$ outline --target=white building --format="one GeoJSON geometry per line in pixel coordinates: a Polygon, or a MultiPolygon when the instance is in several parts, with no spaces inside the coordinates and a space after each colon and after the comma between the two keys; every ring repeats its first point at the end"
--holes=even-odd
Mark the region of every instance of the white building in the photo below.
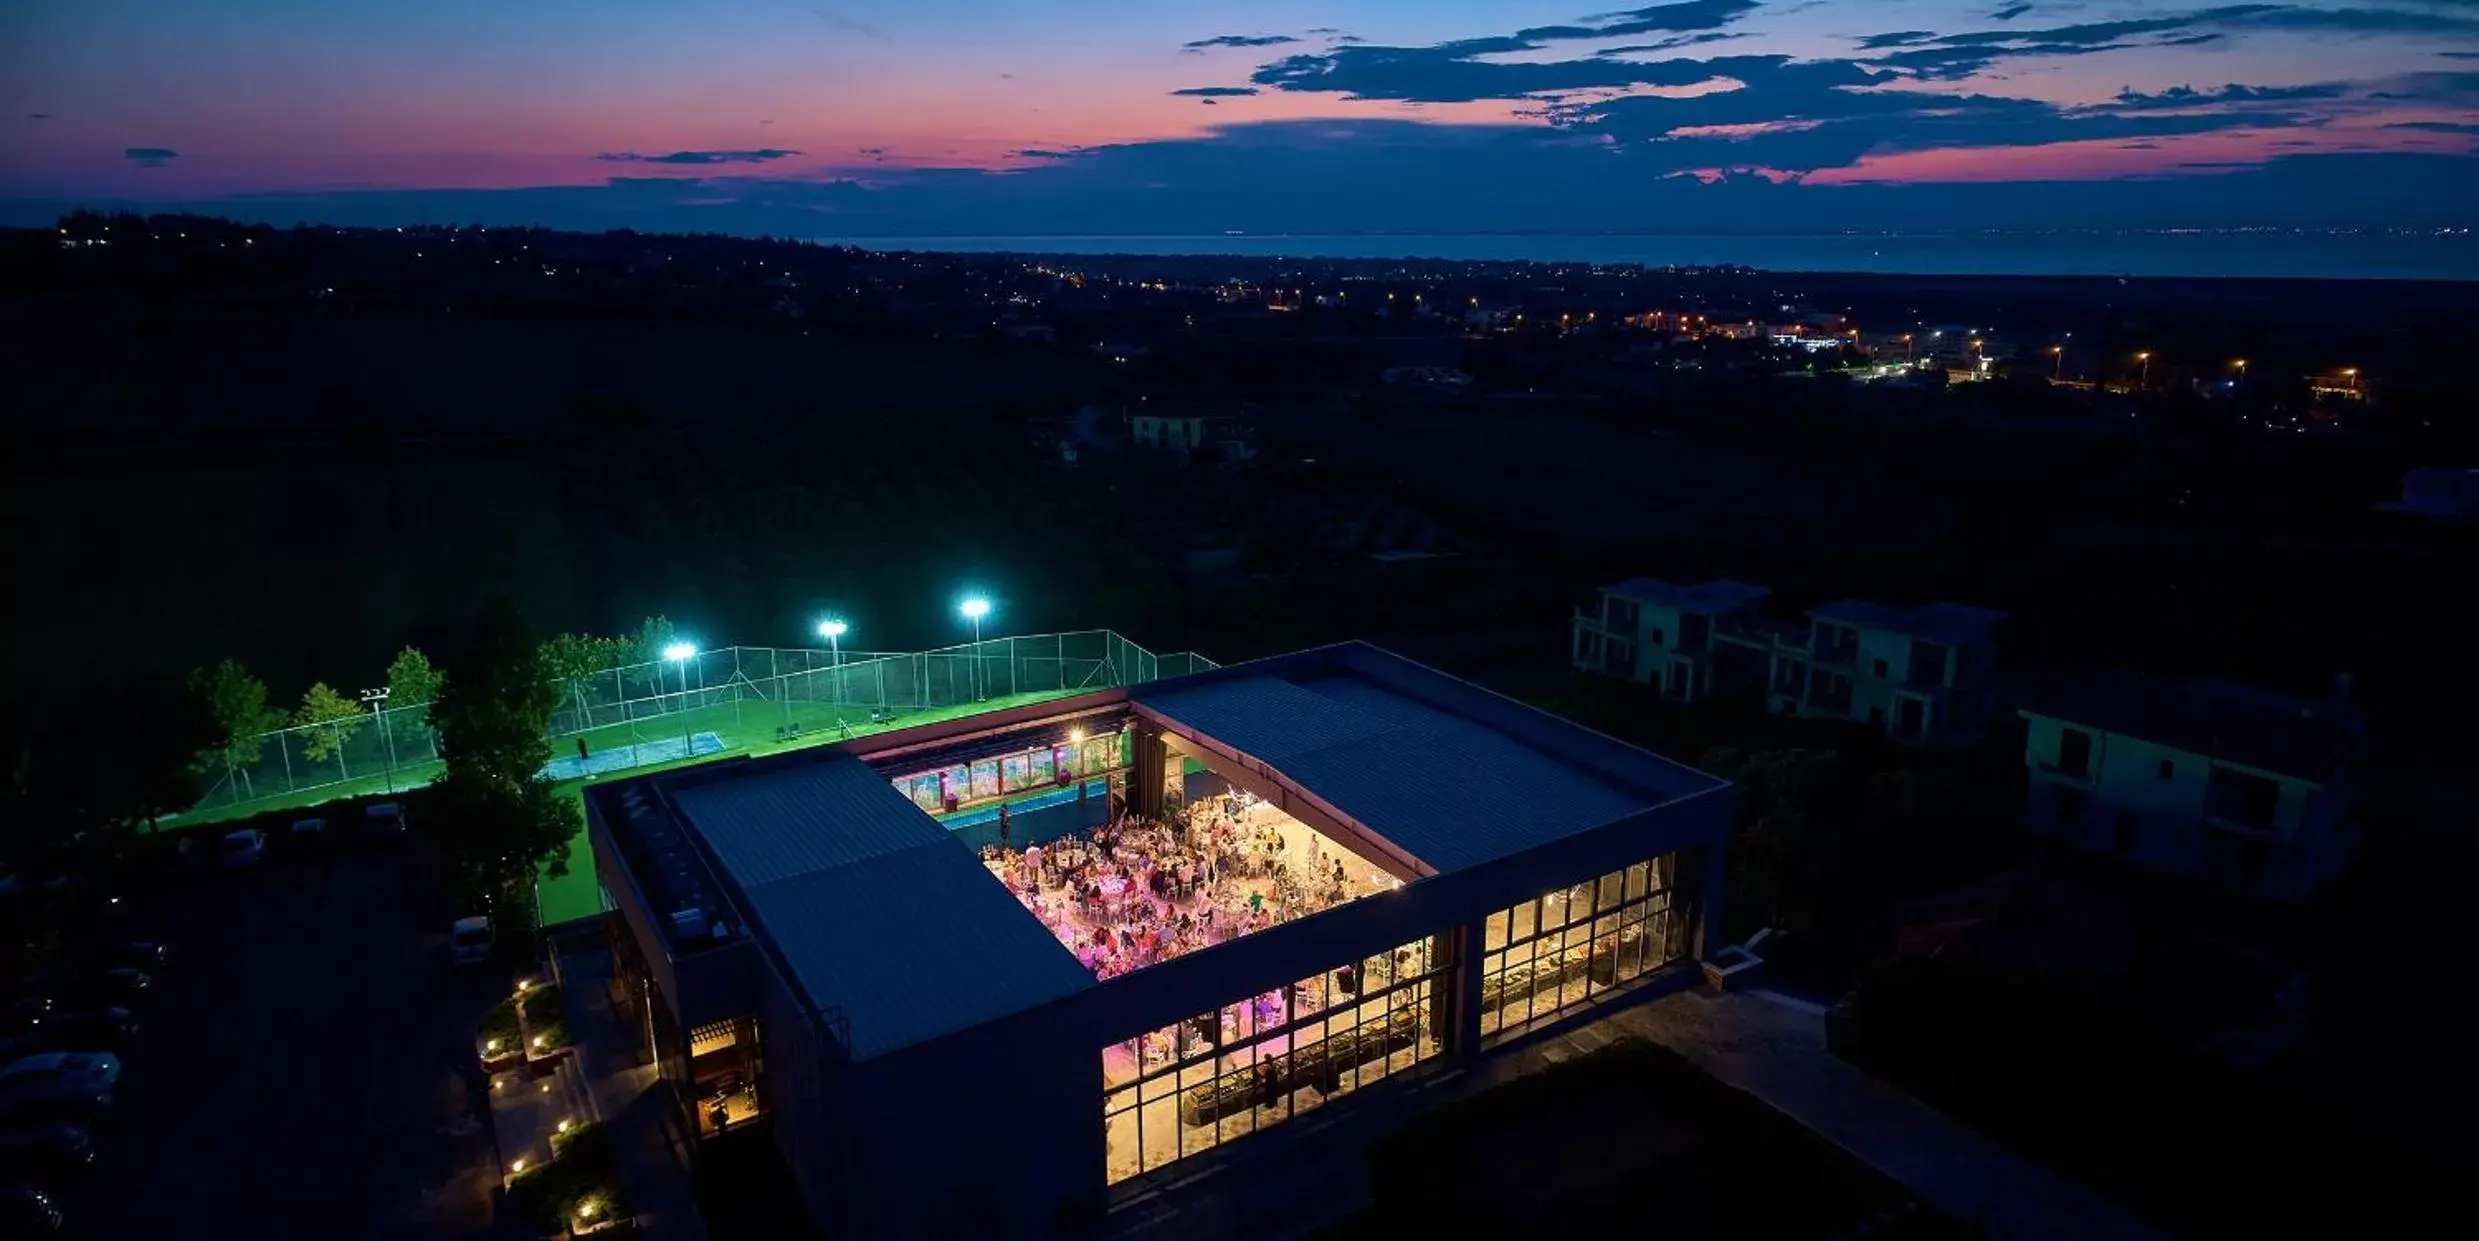
{"type": "Polygon", "coordinates": [[[2026,709],[2027,821],[2033,830],[2063,843],[2161,873],[2189,876],[2248,897],[2289,903],[2302,900],[2339,872],[2354,854],[2359,837],[2350,820],[2349,766],[2357,748],[2359,720],[2343,694],[2322,702],[2223,682],[2176,686],[2118,673],[2079,676],[2026,709]]]}
{"type": "Polygon", "coordinates": [[[1945,601],[1906,609],[1859,600],[1842,600],[1810,610],[1808,628],[1770,635],[1769,705],[1774,712],[1861,722],[1904,744],[1944,747],[1965,744],[1983,733],[1994,709],[1995,629],[2003,613],[1945,601]]]}
{"type": "Polygon", "coordinates": [[[1597,608],[1578,612],[1573,621],[1572,663],[1578,669],[1658,686],[1664,697],[1679,702],[1699,701],[1761,684],[1765,666],[1760,637],[1750,640],[1743,635],[1763,632],[1757,606],[1769,592],[1760,587],[1722,579],[1685,587],[1647,577],[1603,587],[1597,608]]]}

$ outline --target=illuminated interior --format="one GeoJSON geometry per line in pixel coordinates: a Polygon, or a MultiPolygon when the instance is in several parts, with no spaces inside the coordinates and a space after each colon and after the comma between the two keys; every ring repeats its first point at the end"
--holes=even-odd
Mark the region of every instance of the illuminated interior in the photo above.
{"type": "Polygon", "coordinates": [[[1337,844],[1334,840],[1244,792],[1231,792],[1192,803],[1167,821],[1128,820],[1017,849],[994,844],[982,848],[983,863],[1051,933],[1101,979],[1112,977],[1400,886],[1400,881],[1337,844]]]}

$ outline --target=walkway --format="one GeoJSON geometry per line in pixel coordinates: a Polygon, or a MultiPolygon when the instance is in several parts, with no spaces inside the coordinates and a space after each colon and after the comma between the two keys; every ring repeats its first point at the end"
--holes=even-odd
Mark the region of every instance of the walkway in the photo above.
{"type": "Polygon", "coordinates": [[[1616,1034],[1637,1034],[1676,1050],[1709,1073],[1766,1101],[1965,1223],[1984,1225],[1991,1241],[2048,1241],[2052,1238],[2158,1238],[2161,1234],[2077,1185],[1829,1053],[1821,1014],[1814,1005],[1761,992],[1718,995],[1691,991],[1640,1005],[1592,1024],[1616,1034]]]}
{"type": "Polygon", "coordinates": [[[1803,1001],[1757,993],[1715,994],[1692,990],[1663,996],[1557,1033],[1408,1095],[1377,1098],[1323,1120],[1302,1119],[1241,1146],[1193,1180],[1116,1211],[1103,1232],[1114,1241],[1247,1241],[1298,1235],[1348,1214],[1366,1203],[1365,1150],[1377,1137],[1421,1108],[1470,1094],[1635,1035],[1670,1047],[1721,1080],[1755,1095],[1967,1224],[1985,1225],[1989,1241],[2050,1241],[2063,1238],[2155,1241],[2161,1234],[2077,1186],[1834,1056],[1826,1049],[1821,1009],[1803,1001]]]}
{"type": "Polygon", "coordinates": [[[645,1241],[707,1241],[707,1234],[689,1179],[687,1137],[652,1064],[640,1065],[638,1026],[614,1005],[611,956],[606,949],[564,956],[560,962],[566,1007],[576,1035],[578,1063],[588,1080],[594,1105],[611,1138],[625,1197],[645,1241]]]}

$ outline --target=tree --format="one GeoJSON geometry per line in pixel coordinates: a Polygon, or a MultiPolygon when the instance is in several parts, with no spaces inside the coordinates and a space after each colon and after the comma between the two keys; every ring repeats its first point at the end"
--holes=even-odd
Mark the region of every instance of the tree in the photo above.
{"type": "Polygon", "coordinates": [[[443,679],[425,653],[408,645],[396,655],[386,671],[390,702],[395,708],[415,707],[434,701],[440,694],[443,679]]]}
{"type": "Polygon", "coordinates": [[[219,761],[242,782],[242,791],[250,794],[249,769],[263,754],[264,733],[283,727],[284,715],[268,706],[266,686],[237,661],[228,658],[213,667],[193,673],[190,686],[204,705],[217,730],[205,756],[210,762],[219,761]]]}
{"type": "Polygon", "coordinates": [[[554,876],[565,873],[566,848],[582,824],[575,800],[558,794],[540,773],[551,755],[547,729],[562,692],[546,666],[543,651],[513,603],[502,596],[483,605],[448,664],[444,690],[429,712],[447,771],[437,787],[437,811],[428,817],[454,883],[467,898],[504,905],[523,892],[535,873],[547,865],[554,876]]]}
{"type": "Polygon", "coordinates": [[[131,839],[141,825],[151,828],[161,816],[190,809],[200,798],[200,753],[214,755],[223,735],[204,698],[171,678],[142,677],[75,700],[65,712],[0,743],[5,778],[0,780],[0,870],[62,869],[83,859],[96,862],[131,839]]]}
{"type": "Polygon", "coordinates": [[[575,709],[578,729],[586,728],[591,721],[584,694],[585,681],[594,674],[610,666],[620,645],[617,641],[564,632],[544,642],[541,647],[540,656],[547,674],[564,682],[575,709]]]}
{"type": "Polygon", "coordinates": [[[303,735],[303,755],[314,762],[322,762],[340,756],[344,747],[368,718],[360,704],[344,697],[323,682],[316,682],[310,688],[291,719],[294,727],[307,727],[312,730],[303,735]]]}

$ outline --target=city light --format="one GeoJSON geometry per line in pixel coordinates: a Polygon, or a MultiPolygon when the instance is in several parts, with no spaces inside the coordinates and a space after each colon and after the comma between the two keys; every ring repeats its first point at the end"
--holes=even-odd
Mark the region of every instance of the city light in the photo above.
{"type": "Polygon", "coordinates": [[[681,662],[695,657],[699,651],[693,644],[685,642],[676,642],[666,646],[662,653],[665,660],[673,662],[681,662]]]}

